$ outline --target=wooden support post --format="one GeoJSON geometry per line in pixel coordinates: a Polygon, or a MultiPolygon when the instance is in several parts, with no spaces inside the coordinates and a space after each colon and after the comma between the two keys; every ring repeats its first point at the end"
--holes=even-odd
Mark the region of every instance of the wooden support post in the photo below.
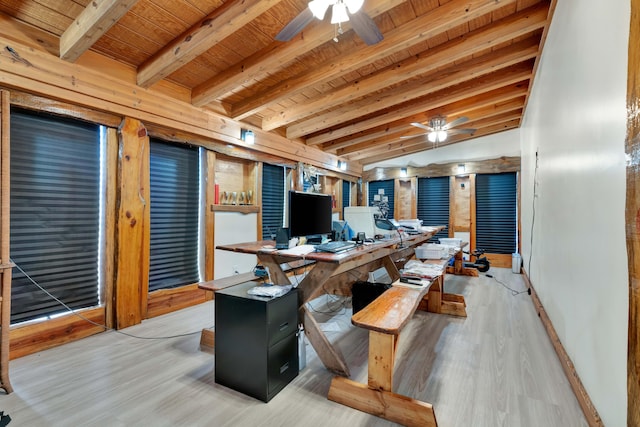
{"type": "Polygon", "coordinates": [[[119,329],[141,323],[142,319],[146,317],[150,244],[149,237],[150,214],[149,165],[149,138],[146,130],[140,121],[126,117],[119,129],[120,149],[118,187],[119,210],[117,218],[116,243],[118,247],[117,254],[117,273],[115,289],[115,326],[119,329]]]}

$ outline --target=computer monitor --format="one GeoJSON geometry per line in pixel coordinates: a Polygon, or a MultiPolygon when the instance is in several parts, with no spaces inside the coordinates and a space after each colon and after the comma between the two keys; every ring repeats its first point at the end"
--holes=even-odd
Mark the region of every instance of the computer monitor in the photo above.
{"type": "Polygon", "coordinates": [[[330,195],[293,191],[289,191],[289,213],[288,220],[290,237],[305,237],[322,240],[322,236],[327,235],[332,233],[332,199],[330,195]]]}

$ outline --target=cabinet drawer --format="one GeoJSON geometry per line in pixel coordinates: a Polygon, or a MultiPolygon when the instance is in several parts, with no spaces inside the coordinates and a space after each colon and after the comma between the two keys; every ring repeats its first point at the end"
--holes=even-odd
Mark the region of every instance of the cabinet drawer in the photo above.
{"type": "Polygon", "coordinates": [[[267,337],[269,347],[283,339],[285,337],[296,332],[298,325],[298,293],[293,291],[277,300],[272,301],[268,308],[267,329],[267,337]]]}
{"type": "Polygon", "coordinates": [[[268,389],[269,399],[279,391],[293,379],[297,376],[299,369],[298,363],[297,336],[294,334],[285,338],[270,348],[268,352],[268,389]]]}

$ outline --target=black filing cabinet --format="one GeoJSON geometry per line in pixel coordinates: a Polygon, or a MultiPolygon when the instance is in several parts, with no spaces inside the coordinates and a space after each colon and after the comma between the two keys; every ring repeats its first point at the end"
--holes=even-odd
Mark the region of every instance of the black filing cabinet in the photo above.
{"type": "Polygon", "coordinates": [[[246,291],[259,284],[253,281],[215,292],[215,382],[261,400],[267,402],[298,375],[298,350],[296,333],[298,324],[298,290],[294,288],[288,294],[275,298],[269,298],[250,295],[246,291]]]}

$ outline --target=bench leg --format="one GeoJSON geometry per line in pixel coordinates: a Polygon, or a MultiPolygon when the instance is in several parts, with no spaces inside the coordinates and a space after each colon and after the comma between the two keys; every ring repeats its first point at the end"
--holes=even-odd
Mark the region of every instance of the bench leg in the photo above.
{"type": "Polygon", "coordinates": [[[397,344],[397,336],[370,330],[369,337],[369,348],[368,385],[362,384],[343,377],[334,377],[329,390],[328,399],[367,413],[407,426],[436,427],[437,423],[432,405],[424,402],[401,395],[392,392],[393,374],[397,344]]]}
{"type": "Polygon", "coordinates": [[[372,389],[368,386],[343,377],[334,377],[329,390],[328,399],[367,413],[377,416],[402,425],[412,427],[438,427],[433,406],[427,403],[388,391],[372,389]]]}
{"type": "Polygon", "coordinates": [[[462,317],[467,317],[465,300],[463,295],[446,293],[443,292],[443,285],[444,276],[439,276],[432,284],[428,292],[419,305],[418,309],[429,312],[444,314],[462,317]]]}

